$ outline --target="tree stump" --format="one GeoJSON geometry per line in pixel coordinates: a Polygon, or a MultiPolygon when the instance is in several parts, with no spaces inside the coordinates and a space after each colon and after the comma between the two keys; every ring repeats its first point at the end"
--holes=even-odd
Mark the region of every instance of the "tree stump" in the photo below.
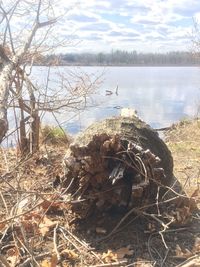
{"type": "Polygon", "coordinates": [[[164,142],[159,136],[157,132],[144,122],[140,120],[136,115],[130,118],[124,117],[113,117],[93,124],[76,138],[74,142],[67,151],[64,161],[65,167],[65,184],[75,206],[80,213],[85,216],[93,211],[108,211],[110,210],[123,211],[133,207],[154,203],[160,199],[166,191],[165,186],[170,186],[174,180],[173,171],[173,161],[171,153],[164,142]]]}

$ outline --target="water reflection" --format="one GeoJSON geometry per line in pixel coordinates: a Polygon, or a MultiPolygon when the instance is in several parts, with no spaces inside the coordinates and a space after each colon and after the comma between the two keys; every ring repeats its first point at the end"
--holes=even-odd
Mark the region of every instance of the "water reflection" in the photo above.
{"type": "MultiPolygon", "coordinates": [[[[158,128],[168,126],[184,117],[191,117],[196,115],[200,101],[200,69],[196,67],[109,67],[105,68],[101,67],[82,67],[80,70],[99,75],[104,71],[104,82],[99,90],[99,94],[93,96],[94,100],[98,105],[83,112],[76,112],[56,113],[56,116],[60,123],[71,133],[75,133],[83,129],[94,121],[120,114],[119,107],[130,107],[137,110],[139,116],[153,127],[158,128]],[[112,90],[112,94],[106,93],[112,90]]],[[[47,68],[43,67],[35,67],[32,75],[39,85],[44,87],[46,83],[47,68]]],[[[49,124],[56,124],[54,117],[46,113],[43,118],[42,122],[49,124]]],[[[56,69],[51,70],[51,88],[54,90],[57,78],[56,69]]],[[[58,72],[68,74],[66,73],[73,68],[65,67],[60,67],[58,72]]],[[[81,68],[74,68],[77,73],[81,68]]]]}
{"type": "MultiPolygon", "coordinates": [[[[75,125],[79,125],[79,130],[84,128],[96,120],[119,114],[119,110],[114,107],[131,107],[137,110],[140,117],[152,126],[157,128],[168,126],[177,121],[185,117],[191,117],[195,116],[200,102],[200,69],[193,67],[164,67],[160,68],[156,67],[143,67],[139,68],[135,67],[108,67],[105,73],[105,81],[101,88],[101,97],[98,98],[104,101],[101,106],[84,112],[80,117],[81,121],[75,119],[73,123],[75,125]],[[111,96],[106,96],[106,90],[115,90],[116,86],[118,86],[118,97],[114,92],[111,96]]],[[[96,68],[90,67],[83,68],[89,72],[94,70],[96,68]]]]}

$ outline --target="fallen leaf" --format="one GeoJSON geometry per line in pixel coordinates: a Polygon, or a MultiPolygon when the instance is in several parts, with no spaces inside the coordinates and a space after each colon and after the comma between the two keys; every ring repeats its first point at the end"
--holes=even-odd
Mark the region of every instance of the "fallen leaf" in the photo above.
{"type": "Polygon", "coordinates": [[[112,251],[113,250],[109,250],[105,253],[103,253],[102,258],[105,262],[106,263],[114,262],[117,261],[117,254],[112,251]]]}
{"type": "Polygon", "coordinates": [[[200,191],[198,187],[191,195],[191,198],[195,198],[199,196],[200,195],[200,191]]]}
{"type": "Polygon", "coordinates": [[[64,210],[62,209],[67,209],[67,205],[62,201],[58,200],[56,202],[56,198],[58,198],[58,196],[56,196],[55,195],[54,200],[50,201],[52,200],[44,200],[40,205],[40,206],[45,212],[48,211],[50,213],[54,213],[64,210]]]}
{"type": "Polygon", "coordinates": [[[42,261],[40,265],[42,267],[51,267],[51,261],[46,259],[42,261]]]}
{"type": "Polygon", "coordinates": [[[40,220],[42,216],[40,215],[42,214],[37,213],[39,212],[33,211],[31,212],[30,212],[26,214],[23,216],[24,220],[36,220],[34,219],[39,220],[40,220]]]}
{"type": "Polygon", "coordinates": [[[39,231],[42,235],[43,237],[46,236],[47,233],[58,223],[57,221],[53,221],[48,218],[46,216],[42,219],[44,220],[39,224],[39,231]]]}
{"type": "Polygon", "coordinates": [[[0,231],[4,230],[6,224],[5,223],[1,223],[0,226],[0,231]]]}
{"type": "Polygon", "coordinates": [[[35,229],[36,231],[37,223],[38,222],[31,220],[22,220],[21,222],[25,231],[27,232],[25,233],[30,233],[30,234],[32,233],[33,235],[34,231],[35,229]]]}
{"type": "Polygon", "coordinates": [[[15,267],[17,264],[18,259],[18,255],[12,255],[14,256],[9,256],[7,259],[8,262],[10,267],[15,267]]]}
{"type": "Polygon", "coordinates": [[[66,249],[64,250],[60,253],[62,257],[63,255],[63,257],[68,259],[77,260],[79,257],[79,255],[72,250],[66,249]]]}
{"type": "Polygon", "coordinates": [[[21,214],[24,210],[27,205],[32,202],[32,200],[30,196],[28,197],[27,197],[21,200],[18,205],[17,210],[17,214],[21,214]]]}
{"type": "Polygon", "coordinates": [[[117,255],[117,259],[119,260],[125,258],[125,256],[129,256],[133,255],[133,251],[134,252],[130,247],[130,245],[126,247],[123,247],[115,251],[115,252],[117,255]]]}
{"type": "Polygon", "coordinates": [[[6,251],[6,254],[10,257],[15,256],[19,256],[19,253],[17,248],[15,247],[13,247],[9,249],[6,251]]]}
{"type": "Polygon", "coordinates": [[[58,259],[56,254],[53,254],[51,258],[51,267],[56,267],[58,262],[58,259]]]}
{"type": "Polygon", "coordinates": [[[192,250],[193,254],[196,254],[200,252],[200,239],[198,236],[195,240],[195,242],[192,250]]]}

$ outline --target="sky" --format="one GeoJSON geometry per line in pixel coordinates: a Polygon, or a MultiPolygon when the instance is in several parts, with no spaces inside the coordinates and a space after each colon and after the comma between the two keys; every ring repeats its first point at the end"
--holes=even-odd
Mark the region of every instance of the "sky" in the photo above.
{"type": "Polygon", "coordinates": [[[66,49],[66,51],[83,52],[109,52],[116,49],[131,51],[135,50],[141,52],[151,52],[188,51],[191,47],[191,36],[194,25],[194,20],[200,20],[200,0],[112,0],[108,1],[104,0],[81,0],[77,1],[71,0],[60,0],[55,8],[59,13],[60,7],[66,14],[61,18],[57,29],[62,37],[67,38],[72,42],[66,49]]]}

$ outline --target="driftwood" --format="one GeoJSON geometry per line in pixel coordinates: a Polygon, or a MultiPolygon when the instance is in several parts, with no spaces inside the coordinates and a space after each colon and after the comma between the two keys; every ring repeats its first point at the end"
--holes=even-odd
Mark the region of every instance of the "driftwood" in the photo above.
{"type": "Polygon", "coordinates": [[[75,141],[70,147],[65,157],[65,185],[73,200],[71,201],[75,204],[79,203],[81,206],[81,214],[84,210],[86,215],[94,210],[101,211],[116,210],[123,211],[131,207],[135,207],[154,202],[164,194],[166,185],[170,186],[173,180],[173,160],[170,152],[164,142],[159,138],[158,134],[138,118],[135,116],[131,118],[119,117],[111,118],[94,124],[77,137],[75,141]],[[158,187],[159,189],[159,197],[158,194],[158,187]]]}

